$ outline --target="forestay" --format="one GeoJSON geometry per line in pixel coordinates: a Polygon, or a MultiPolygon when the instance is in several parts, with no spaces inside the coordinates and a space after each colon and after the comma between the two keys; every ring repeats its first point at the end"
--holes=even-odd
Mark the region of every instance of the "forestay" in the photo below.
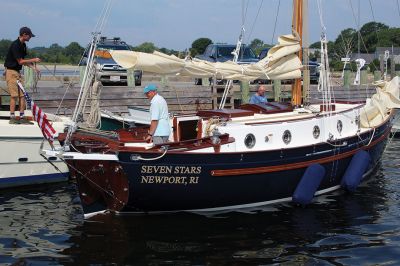
{"type": "Polygon", "coordinates": [[[270,49],[267,56],[255,64],[238,64],[230,61],[222,63],[220,62],[213,63],[197,59],[181,59],[173,55],[167,55],[156,51],[151,54],[141,52],[127,51],[110,51],[113,58],[118,64],[127,69],[133,68],[139,70],[165,75],[169,75],[173,74],[185,76],[198,77],[215,77],[219,79],[229,79],[247,81],[258,79],[291,79],[300,78],[302,65],[300,60],[296,54],[301,48],[298,36],[290,35],[279,36],[278,42],[279,44],[270,49]]]}

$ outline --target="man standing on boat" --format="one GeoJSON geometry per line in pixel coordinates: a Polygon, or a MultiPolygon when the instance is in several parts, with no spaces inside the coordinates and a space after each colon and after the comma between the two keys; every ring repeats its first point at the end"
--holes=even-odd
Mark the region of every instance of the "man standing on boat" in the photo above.
{"type": "Polygon", "coordinates": [[[167,142],[170,134],[169,116],[168,107],[166,102],[164,98],[157,93],[157,86],[153,84],[148,84],[144,89],[144,93],[151,102],[150,111],[151,122],[149,131],[146,140],[154,143],[152,144],[159,144],[167,142]]]}
{"type": "Polygon", "coordinates": [[[30,28],[26,27],[22,27],[19,32],[19,36],[10,46],[6,58],[4,65],[5,67],[7,87],[10,95],[10,124],[33,124],[24,117],[25,103],[24,95],[19,89],[17,82],[18,80],[22,82],[22,77],[20,72],[23,65],[33,68],[37,73],[36,63],[42,61],[38,58],[24,59],[27,54],[27,50],[26,43],[32,38],[30,37],[35,37],[30,28]],[[20,118],[18,121],[15,116],[15,110],[16,106],[17,98],[19,99],[19,104],[20,118]]]}
{"type": "Polygon", "coordinates": [[[260,85],[258,88],[257,92],[251,97],[250,102],[252,104],[264,104],[268,102],[268,101],[265,95],[266,87],[264,85],[260,85]]]}

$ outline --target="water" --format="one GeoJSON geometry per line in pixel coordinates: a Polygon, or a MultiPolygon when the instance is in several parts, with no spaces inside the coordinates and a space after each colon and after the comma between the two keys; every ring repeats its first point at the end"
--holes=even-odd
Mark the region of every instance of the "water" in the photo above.
{"type": "Polygon", "coordinates": [[[384,154],[382,163],[368,184],[363,184],[353,195],[339,192],[321,197],[313,204],[305,208],[294,207],[289,204],[270,207],[261,212],[247,213],[229,213],[211,217],[185,213],[155,216],[125,216],[105,215],[84,222],[74,184],[61,184],[34,190],[0,191],[0,264],[37,265],[198,265],[261,265],[272,264],[297,265],[400,265],[400,186],[399,159],[400,140],[393,140],[384,154]]]}

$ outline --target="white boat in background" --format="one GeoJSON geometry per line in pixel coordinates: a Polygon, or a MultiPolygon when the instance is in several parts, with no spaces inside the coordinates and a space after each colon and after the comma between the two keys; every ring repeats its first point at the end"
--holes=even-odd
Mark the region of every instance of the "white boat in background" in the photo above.
{"type": "Polygon", "coordinates": [[[392,130],[392,135],[397,138],[400,137],[400,111],[398,110],[396,110],[396,114],[394,120],[392,130]]]}
{"type": "MultiPolygon", "coordinates": [[[[44,147],[51,148],[47,141],[43,141],[44,137],[36,121],[33,125],[21,125],[9,124],[10,115],[8,111],[0,111],[0,148],[2,152],[0,154],[0,188],[4,188],[66,181],[68,178],[68,169],[65,163],[57,157],[51,157],[40,154],[43,142],[44,147]]],[[[63,132],[66,124],[70,121],[68,118],[47,114],[49,120],[57,133],[63,132]]],[[[31,117],[31,111],[26,111],[27,117],[31,117]]]]}
{"type": "Polygon", "coordinates": [[[148,109],[139,108],[135,107],[128,107],[129,114],[119,115],[110,111],[106,110],[101,110],[101,121],[98,128],[101,130],[114,130],[122,128],[129,128],[134,127],[140,125],[150,125],[150,114],[148,109]]]}
{"type": "Polygon", "coordinates": [[[150,125],[151,122],[150,113],[149,109],[142,108],[133,106],[128,106],[129,116],[136,124],[149,125],[150,125]]]}

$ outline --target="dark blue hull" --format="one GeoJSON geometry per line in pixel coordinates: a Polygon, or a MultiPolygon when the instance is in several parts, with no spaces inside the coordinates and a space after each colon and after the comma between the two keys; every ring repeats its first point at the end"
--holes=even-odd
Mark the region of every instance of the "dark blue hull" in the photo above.
{"type": "MultiPolygon", "coordinates": [[[[134,161],[130,158],[138,153],[126,152],[119,152],[119,162],[127,176],[129,185],[129,199],[121,212],[158,212],[188,210],[209,210],[214,211],[244,207],[258,206],[280,201],[290,201],[295,190],[308,166],[317,163],[325,168],[325,174],[318,188],[319,193],[331,191],[339,188],[343,176],[354,154],[361,149],[369,153],[371,160],[366,172],[372,169],[378,162],[384,149],[391,126],[389,120],[374,131],[350,138],[335,142],[297,148],[257,152],[235,153],[192,153],[168,152],[163,158],[152,161],[134,161]]],[[[159,156],[159,153],[142,153],[142,157],[153,158],[159,156]]]]}

